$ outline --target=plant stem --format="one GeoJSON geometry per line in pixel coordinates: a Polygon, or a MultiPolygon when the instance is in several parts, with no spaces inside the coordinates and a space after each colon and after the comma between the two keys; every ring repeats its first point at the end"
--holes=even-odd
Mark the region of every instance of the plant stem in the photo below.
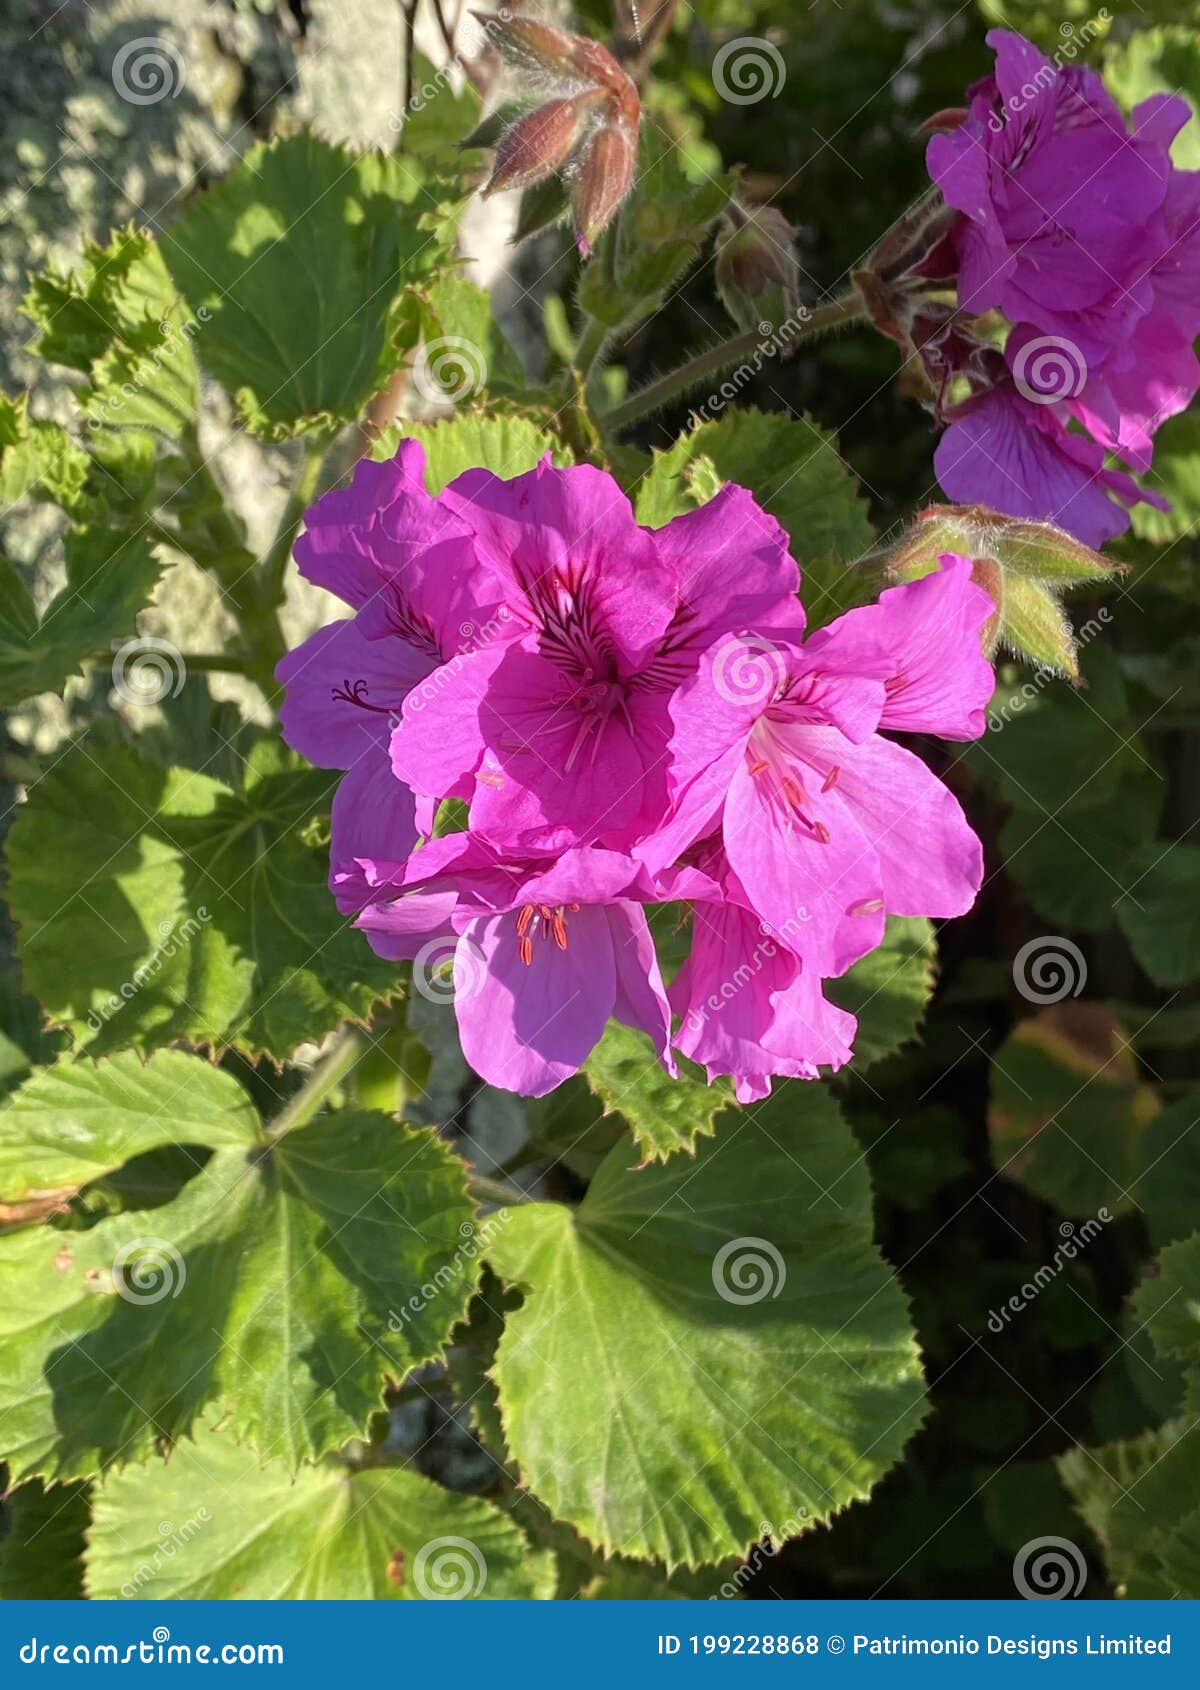
{"type": "Polygon", "coordinates": [[[505,1181],[494,1179],[470,1169],[468,1173],[468,1185],[472,1193],[485,1200],[506,1205],[527,1203],[535,1200],[519,1188],[505,1181]]]}
{"type": "Polygon", "coordinates": [[[291,1130],[308,1122],[326,1099],[353,1067],[367,1048],[367,1041],[361,1032],[351,1029],[341,1034],[327,1053],[316,1065],[299,1089],[266,1127],[266,1137],[275,1142],[291,1130]]]}
{"type": "Polygon", "coordinates": [[[609,333],[608,327],[593,317],[589,317],[581,333],[574,357],[575,367],[585,379],[590,371],[598,356],[609,333]]]}
{"type": "MultiPolygon", "coordinates": [[[[775,356],[780,348],[779,335],[765,335],[754,329],[738,334],[700,353],[635,393],[600,419],[604,430],[615,433],[710,377],[749,358],[757,352],[775,356]]],[[[859,296],[852,292],[809,310],[801,320],[798,328],[782,344],[782,356],[788,356],[796,346],[840,325],[861,319],[865,313],[859,296]]]]}

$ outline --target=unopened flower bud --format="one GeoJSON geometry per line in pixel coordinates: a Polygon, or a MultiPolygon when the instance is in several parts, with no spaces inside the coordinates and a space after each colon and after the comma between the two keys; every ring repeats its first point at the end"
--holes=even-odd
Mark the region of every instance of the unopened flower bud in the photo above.
{"type": "Polygon", "coordinates": [[[799,305],[799,269],[793,246],[793,231],[783,214],[771,207],[743,208],[734,203],[724,219],[716,241],[715,279],[718,292],[730,316],[744,330],[763,326],[774,331],[795,316],[799,305]]]}
{"type": "Polygon", "coordinates": [[[628,193],[633,183],[637,156],[637,132],[619,119],[601,125],[584,149],[571,185],[576,241],[582,256],[589,257],[595,241],[628,193]]]}
{"type": "Polygon", "coordinates": [[[493,172],[483,192],[485,198],[493,192],[530,186],[541,182],[563,166],[577,144],[591,95],[552,99],[523,116],[504,133],[497,142],[493,172]]]}

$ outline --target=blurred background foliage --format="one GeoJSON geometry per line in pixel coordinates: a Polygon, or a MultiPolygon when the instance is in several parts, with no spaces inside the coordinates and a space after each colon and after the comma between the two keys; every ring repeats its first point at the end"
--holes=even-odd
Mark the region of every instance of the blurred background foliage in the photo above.
{"type": "MultiPolygon", "coordinates": [[[[934,1406],[905,1461],[868,1501],[757,1563],[745,1595],[1011,1596],[1013,1555],[1031,1539],[1058,1534],[1081,1544],[1090,1560],[1088,1593],[1182,1589],[1171,1539],[1200,1476],[1195,1357],[1141,1303],[1156,1250],[1186,1247],[1199,1218],[1200,850],[1188,848],[1200,809],[1200,554],[1200,422],[1189,414],[1163,429],[1154,476],[1174,501],[1169,514],[1144,510],[1120,552],[1131,571],[1120,583],[1071,601],[1077,626],[1107,606],[1102,633],[1083,651],[1084,687],[1003,668],[997,730],[963,757],[936,754],[985,838],[990,878],[974,913],[940,933],[936,991],[919,1040],[836,1083],[875,1177],[878,1239],[912,1300],[934,1406]],[[1044,1010],[1015,990],[1012,958],[1046,933],[1066,937],[1087,958],[1086,990],[1044,1010]],[[1176,1494],[1153,1541],[1120,1516],[1117,1478],[1163,1460],[1176,1494]],[[1021,1288],[1102,1207],[1111,1218],[1031,1299],[1021,1288]]],[[[33,332],[17,310],[32,269],[75,262],[85,241],[133,219],[161,232],[257,140],[310,127],[331,140],[393,149],[404,80],[402,8],[392,0],[5,1],[0,18],[2,388],[31,390],[36,414],[54,418],[62,393],[27,349],[33,332]],[[111,65],[124,42],[151,34],[175,42],[188,72],[177,98],[135,108],[114,93],[111,65]]],[[[696,186],[738,165],[752,198],[773,200],[795,227],[806,298],[830,292],[926,183],[918,125],[986,70],[985,26],[1020,27],[1049,51],[1099,11],[1080,0],[698,0],[680,9],[646,96],[650,122],[673,140],[696,186]],[[717,44],[747,34],[767,37],[783,56],[787,78],[775,98],[740,107],[720,100],[708,72],[717,44]]],[[[856,331],[769,365],[741,397],[769,412],[810,416],[837,435],[883,536],[936,497],[928,419],[897,390],[892,346],[856,331]]],[[[1164,87],[1200,100],[1200,4],[1146,0],[1111,10],[1086,51],[1126,106],[1164,87]]],[[[544,313],[552,338],[573,315],[579,262],[561,230],[511,249],[503,215],[471,235],[476,277],[492,287],[499,317],[530,366],[544,313]]],[[[574,1132],[569,1087],[550,1110],[471,1088],[440,1012],[418,1005],[433,1064],[424,1107],[430,1118],[459,1108],[463,1137],[502,1148],[530,1133],[550,1151],[574,1132]]],[[[692,348],[728,331],[706,254],[623,350],[631,385],[659,369],[665,347],[692,348]]],[[[483,1482],[477,1448],[448,1386],[442,1408],[426,1399],[397,1405],[391,1437],[423,1448],[422,1465],[465,1490],[483,1482]]],[[[297,451],[243,438],[222,457],[222,473],[256,548],[272,531],[297,451]]],[[[141,625],[202,648],[221,641],[227,616],[197,569],[171,570],[141,625]]],[[[13,715],[7,755],[54,748],[71,728],[107,709],[103,675],[13,715]]],[[[55,515],[21,508],[0,519],[0,538],[43,604],[58,582],[45,545],[55,515]]],[[[49,1048],[10,964],[4,974],[0,1072],[8,1085],[49,1048]]],[[[639,445],[669,445],[688,418],[685,402],[639,430],[639,445]]],[[[556,15],[605,36],[612,24],[605,0],[587,0],[556,15]]],[[[607,1144],[603,1122],[559,1179],[585,1179],[607,1144]]],[[[323,613],[294,592],[286,623],[293,638],[323,613]]],[[[214,695],[254,713],[251,683],[220,679],[214,695]]],[[[1179,141],[1179,163],[1200,168],[1200,124],[1179,141]]],[[[438,37],[421,9],[417,41],[436,55],[438,37]]]]}

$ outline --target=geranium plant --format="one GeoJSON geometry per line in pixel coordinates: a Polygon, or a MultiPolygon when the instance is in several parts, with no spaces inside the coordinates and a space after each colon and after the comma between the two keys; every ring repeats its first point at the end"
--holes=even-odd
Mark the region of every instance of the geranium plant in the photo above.
{"type": "MultiPolygon", "coordinates": [[[[68,728],[53,742],[14,728],[6,895],[14,935],[0,1128],[0,1451],[9,1487],[0,1579],[14,1593],[108,1596],[739,1596],[790,1540],[828,1545],[818,1579],[887,1582],[852,1549],[853,1520],[922,1488],[938,1457],[943,1309],[907,1261],[953,1223],[963,1146],[1019,1186],[1027,1211],[1097,1228],[1139,1206],[1110,1279],[1119,1303],[1152,1245],[1171,1247],[1137,1305],[1156,1352],[1194,1380],[1200,1335],[1163,1287],[1195,1285],[1197,1241],[1162,1189],[1163,1109],[1122,1028],[1139,990],[1197,980],[1195,847],[1155,843],[1158,769],[1138,751],[1130,688],[1176,697],[1161,652],[1112,640],[1108,623],[1190,472],[1155,469],[1155,437],[1200,387],[1200,177],[1180,150],[1191,107],[1157,85],[1127,98],[1103,31],[1052,57],[1011,28],[973,36],[961,101],[913,115],[914,197],[874,195],[872,244],[843,274],[821,274],[786,191],[721,165],[676,80],[689,22],[668,2],[649,26],[620,6],[613,27],[504,9],[441,26],[442,68],[410,58],[393,151],[354,149],[301,126],[259,142],[185,202],[33,275],[24,307],[50,380],[0,410],[4,499],[60,549],[52,595],[3,562],[5,703],[63,694],[68,728]],[[766,400],[784,374],[816,402],[863,344],[896,428],[921,439],[928,479],[901,496],[862,488],[824,425],[766,400]],[[470,274],[471,220],[497,212],[545,320],[535,336],[470,274]],[[181,570],[212,589],[226,632],[204,651],[158,622],[181,570]],[[271,536],[230,488],[222,454],[235,437],[285,482],[271,536]],[[1132,961],[1092,1003],[1077,940],[1040,931],[1103,932],[1114,912],[1132,961]],[[981,1048],[996,1052],[990,1099],[960,1136],[948,1097],[981,1048]],[[1067,1129],[1068,1074],[1104,1095],[1103,1129],[1067,1129]],[[673,362],[655,331],[686,298],[704,326],[673,362]],[[920,1042],[943,949],[948,1013],[920,1042]],[[911,1241],[893,1222],[930,1202],[911,1241]]],[[[1156,1537],[1121,1509],[1133,1443],[1038,1470],[1114,1583],[1170,1595],[1195,1576],[1184,1483],[1155,1480],[1156,1537]]],[[[784,49],[715,25],[708,93],[747,106],[784,49]]],[[[1145,1462],[1180,1469],[1179,1388],[1149,1432],[1145,1462]]],[[[1043,1536],[1033,1515],[1016,1535],[1018,1591],[1043,1536]]],[[[982,1258],[947,1276],[1002,1302],[982,1258]]]]}

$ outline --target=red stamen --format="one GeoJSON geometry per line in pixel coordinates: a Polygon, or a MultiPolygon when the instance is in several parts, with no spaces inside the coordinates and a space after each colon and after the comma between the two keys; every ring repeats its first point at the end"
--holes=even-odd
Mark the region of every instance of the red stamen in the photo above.
{"type": "Polygon", "coordinates": [[[850,917],[858,917],[876,913],[883,908],[883,899],[870,899],[861,901],[851,906],[847,912],[850,917]]]}
{"type": "Polygon", "coordinates": [[[832,789],[837,783],[840,776],[840,766],[835,765],[830,770],[825,778],[821,789],[822,793],[826,793],[832,789]]]}

